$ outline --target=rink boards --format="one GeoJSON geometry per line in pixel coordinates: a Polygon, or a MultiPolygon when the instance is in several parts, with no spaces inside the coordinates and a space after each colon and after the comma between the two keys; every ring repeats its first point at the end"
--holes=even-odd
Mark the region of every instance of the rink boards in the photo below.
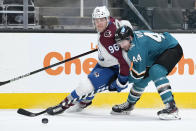
{"type": "MultiPolygon", "coordinates": [[[[0,33],[1,42],[0,55],[0,81],[8,80],[27,73],[63,60],[91,50],[96,48],[97,40],[97,35],[85,33],[80,34],[74,33],[4,33],[0,33]]],[[[0,108],[17,108],[21,107],[26,108],[44,108],[58,103],[59,102],[74,89],[78,86],[80,80],[85,77],[90,72],[97,62],[97,52],[86,56],[44,71],[0,87],[0,108]]],[[[184,51],[184,56],[168,78],[169,78],[176,101],[179,107],[186,108],[196,108],[196,89],[195,84],[196,76],[195,72],[196,66],[195,67],[196,53],[196,34],[172,34],[179,42],[182,46],[184,51]]],[[[110,106],[117,103],[120,103],[126,100],[131,84],[129,88],[121,93],[110,93],[108,92],[97,94],[93,102],[93,106],[110,106]]],[[[145,108],[157,108],[163,106],[160,98],[153,83],[150,83],[136,107],[145,108]]]]}

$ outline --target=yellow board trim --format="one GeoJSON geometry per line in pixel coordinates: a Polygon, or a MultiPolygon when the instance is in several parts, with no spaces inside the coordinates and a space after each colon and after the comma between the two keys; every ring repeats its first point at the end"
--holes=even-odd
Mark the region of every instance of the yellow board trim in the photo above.
{"type": "MultiPolygon", "coordinates": [[[[63,100],[68,94],[69,93],[0,93],[0,109],[10,109],[25,108],[29,109],[36,108],[46,108],[57,104],[63,100]]],[[[100,93],[96,95],[92,106],[101,107],[110,107],[116,104],[119,104],[127,100],[128,93],[100,93]]],[[[160,97],[158,93],[144,93],[141,98],[136,105],[137,108],[158,108],[163,107],[163,104],[160,97]]],[[[185,92],[181,93],[174,93],[174,97],[178,107],[181,108],[196,108],[196,92],[189,92],[183,93],[185,92]]]]}

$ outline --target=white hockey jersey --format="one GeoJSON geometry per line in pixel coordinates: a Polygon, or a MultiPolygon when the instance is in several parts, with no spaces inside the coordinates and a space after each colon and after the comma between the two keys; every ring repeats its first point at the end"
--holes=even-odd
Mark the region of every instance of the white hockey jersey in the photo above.
{"type": "Polygon", "coordinates": [[[124,76],[128,76],[129,74],[130,65],[131,65],[130,61],[127,56],[127,53],[124,51],[116,44],[115,39],[115,34],[117,27],[115,24],[115,19],[111,18],[110,17],[110,22],[108,25],[108,26],[103,32],[99,33],[98,46],[98,61],[99,65],[100,65],[104,67],[110,67],[115,65],[119,65],[120,67],[120,74],[124,76]]]}

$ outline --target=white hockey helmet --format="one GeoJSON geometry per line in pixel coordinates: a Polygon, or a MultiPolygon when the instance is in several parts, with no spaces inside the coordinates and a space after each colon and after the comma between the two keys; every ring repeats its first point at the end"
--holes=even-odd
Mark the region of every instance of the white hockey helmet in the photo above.
{"type": "Polygon", "coordinates": [[[103,17],[109,18],[110,14],[110,13],[106,6],[99,6],[101,7],[96,7],[93,12],[92,15],[93,20],[94,19],[99,18],[105,18],[103,17]]]}
{"type": "Polygon", "coordinates": [[[96,7],[93,12],[92,15],[92,21],[94,28],[96,28],[95,25],[94,20],[100,18],[106,18],[107,22],[107,27],[109,23],[109,21],[110,13],[106,6],[98,6],[100,7],[96,7]]]}

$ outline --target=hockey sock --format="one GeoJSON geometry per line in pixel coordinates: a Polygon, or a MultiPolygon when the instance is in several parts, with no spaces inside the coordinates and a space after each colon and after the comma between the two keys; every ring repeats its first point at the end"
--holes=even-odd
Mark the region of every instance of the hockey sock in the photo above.
{"type": "Polygon", "coordinates": [[[155,81],[155,86],[157,87],[158,93],[159,93],[164,104],[169,103],[169,102],[174,100],[173,97],[171,90],[171,85],[170,87],[169,80],[165,77],[161,77],[161,78],[155,81]]]}
{"type": "Polygon", "coordinates": [[[148,77],[144,79],[143,79],[138,82],[134,83],[133,86],[130,91],[127,101],[131,103],[131,104],[135,104],[140,98],[140,97],[144,91],[145,89],[145,88],[151,80],[151,79],[152,78],[148,77]]]}
{"type": "MultiPolygon", "coordinates": [[[[69,96],[67,96],[67,98],[69,101],[75,99],[80,98],[84,95],[86,95],[94,91],[94,87],[92,86],[91,81],[87,78],[83,78],[79,83],[78,87],[74,90],[73,90],[69,96]]],[[[94,98],[94,94],[93,96],[89,96],[85,98],[85,100],[92,100],[94,98]]],[[[84,99],[80,99],[77,101],[79,102],[84,99]]]]}
{"type": "Polygon", "coordinates": [[[130,91],[127,101],[130,103],[135,104],[140,98],[140,97],[144,90],[144,88],[139,87],[134,84],[133,85],[133,86],[130,91]]]}
{"type": "Polygon", "coordinates": [[[164,104],[168,103],[174,100],[171,90],[171,87],[169,81],[166,77],[167,73],[167,69],[164,67],[160,65],[156,64],[157,65],[153,65],[150,70],[149,72],[150,76],[152,79],[158,91],[158,93],[159,93],[164,104]]]}
{"type": "Polygon", "coordinates": [[[146,86],[148,85],[149,81],[151,81],[151,79],[152,78],[148,77],[144,79],[142,79],[142,80],[138,82],[133,84],[133,86],[130,91],[127,101],[133,104],[134,104],[139,100],[141,95],[144,91],[146,86]]]}
{"type": "MultiPolygon", "coordinates": [[[[81,95],[80,97],[76,91],[75,89],[74,91],[72,91],[70,95],[67,97],[69,101],[70,100],[71,100],[81,97],[81,95]]],[[[88,96],[90,97],[86,97],[85,100],[91,100],[95,97],[93,96],[88,96]]],[[[79,101],[83,100],[84,99],[80,99],[79,101]]]]}

